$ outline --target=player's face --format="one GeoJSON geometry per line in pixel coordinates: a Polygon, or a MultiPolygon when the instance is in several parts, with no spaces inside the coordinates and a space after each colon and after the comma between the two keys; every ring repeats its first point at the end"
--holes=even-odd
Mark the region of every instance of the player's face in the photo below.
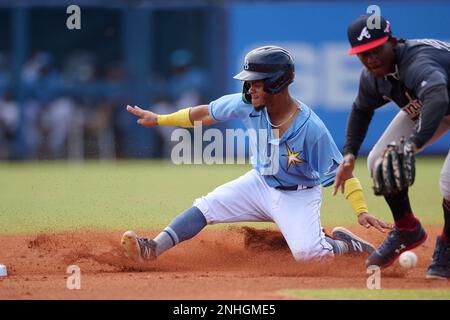
{"type": "Polygon", "coordinates": [[[249,81],[250,87],[249,91],[248,91],[251,96],[251,101],[253,106],[256,108],[264,107],[266,104],[268,94],[264,91],[264,81],[262,80],[256,80],[254,81],[249,81]]]}
{"type": "Polygon", "coordinates": [[[391,42],[389,41],[375,48],[358,54],[358,57],[363,64],[375,77],[379,77],[387,75],[395,70],[395,57],[394,48],[391,42]]]}

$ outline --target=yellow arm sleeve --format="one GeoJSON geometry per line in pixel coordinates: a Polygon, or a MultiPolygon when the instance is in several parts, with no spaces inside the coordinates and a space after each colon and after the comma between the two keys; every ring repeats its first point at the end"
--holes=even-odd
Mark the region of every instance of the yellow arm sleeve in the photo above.
{"type": "Polygon", "coordinates": [[[187,128],[192,128],[194,127],[191,121],[189,116],[190,108],[184,108],[174,113],[166,115],[158,115],[157,120],[158,125],[163,126],[177,126],[187,128]]]}
{"type": "Polygon", "coordinates": [[[351,205],[356,214],[360,215],[359,214],[364,212],[368,212],[368,208],[365,200],[363,191],[360,182],[357,178],[353,177],[345,181],[344,188],[344,195],[351,205]]]}

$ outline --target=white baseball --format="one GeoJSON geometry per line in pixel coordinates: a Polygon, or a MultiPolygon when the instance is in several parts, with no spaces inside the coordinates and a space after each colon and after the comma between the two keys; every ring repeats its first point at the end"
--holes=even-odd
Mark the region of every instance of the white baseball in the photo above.
{"type": "Polygon", "coordinates": [[[414,268],[417,264],[418,260],[417,256],[414,252],[410,251],[405,251],[400,255],[399,260],[400,265],[405,268],[414,268]]]}

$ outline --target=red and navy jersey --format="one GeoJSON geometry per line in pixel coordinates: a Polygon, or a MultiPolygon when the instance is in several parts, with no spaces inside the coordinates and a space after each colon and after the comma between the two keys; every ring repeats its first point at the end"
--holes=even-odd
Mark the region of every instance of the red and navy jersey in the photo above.
{"type": "Polygon", "coordinates": [[[415,130],[411,138],[420,149],[431,137],[439,125],[443,116],[450,114],[450,105],[448,97],[450,89],[448,78],[450,74],[450,43],[432,39],[422,39],[420,40],[400,40],[395,50],[396,59],[395,72],[383,77],[376,77],[366,69],[362,70],[358,95],[353,104],[347,128],[347,136],[344,153],[351,153],[357,155],[361,144],[367,132],[367,128],[376,109],[391,101],[398,105],[411,119],[417,123],[415,130]],[[430,99],[436,92],[436,88],[444,88],[447,93],[446,103],[434,104],[435,99],[430,99]]]}

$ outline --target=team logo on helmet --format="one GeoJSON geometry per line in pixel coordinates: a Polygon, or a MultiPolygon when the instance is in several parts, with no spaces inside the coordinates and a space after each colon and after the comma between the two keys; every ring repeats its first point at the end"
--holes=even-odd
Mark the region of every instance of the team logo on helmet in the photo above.
{"type": "Polygon", "coordinates": [[[357,38],[358,41],[362,41],[364,37],[365,38],[370,39],[371,37],[370,33],[368,31],[367,27],[364,27],[361,32],[359,36],[357,38]]]}
{"type": "Polygon", "coordinates": [[[247,59],[245,59],[244,65],[244,69],[247,70],[249,69],[249,63],[247,59]]]}

